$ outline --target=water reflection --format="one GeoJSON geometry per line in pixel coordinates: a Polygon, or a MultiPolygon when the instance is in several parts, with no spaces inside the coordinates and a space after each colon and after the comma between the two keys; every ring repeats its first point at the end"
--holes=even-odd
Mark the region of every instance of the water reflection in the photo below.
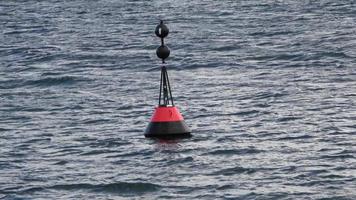
{"type": "Polygon", "coordinates": [[[175,152],[179,150],[181,146],[181,144],[178,144],[183,140],[181,139],[155,139],[155,149],[159,151],[169,151],[169,152],[173,151],[175,152]]]}

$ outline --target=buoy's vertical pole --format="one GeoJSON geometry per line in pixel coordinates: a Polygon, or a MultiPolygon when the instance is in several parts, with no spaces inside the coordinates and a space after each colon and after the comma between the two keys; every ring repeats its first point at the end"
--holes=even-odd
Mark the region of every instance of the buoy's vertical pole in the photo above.
{"type": "Polygon", "coordinates": [[[164,106],[167,106],[169,102],[168,92],[166,76],[165,68],[163,65],[162,69],[163,77],[163,94],[164,106]]]}
{"type": "Polygon", "coordinates": [[[170,100],[171,101],[171,105],[174,106],[173,98],[171,89],[169,79],[168,73],[166,68],[164,65],[163,69],[165,73],[166,78],[166,82],[169,93],[169,95],[167,91],[167,96],[170,100]]]}
{"type": "Polygon", "coordinates": [[[159,107],[161,104],[161,100],[162,86],[163,82],[162,84],[163,78],[163,73],[161,68],[161,72],[160,85],[159,99],[159,105],[158,103],[159,107]]]}

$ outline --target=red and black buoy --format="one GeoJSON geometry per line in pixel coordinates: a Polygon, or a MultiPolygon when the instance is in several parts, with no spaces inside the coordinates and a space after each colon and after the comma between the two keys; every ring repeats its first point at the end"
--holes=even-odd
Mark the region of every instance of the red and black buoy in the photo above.
{"type": "MultiPolygon", "coordinates": [[[[144,133],[145,137],[152,138],[162,138],[167,139],[182,138],[191,137],[191,132],[185,122],[177,107],[175,107],[174,103],[166,66],[161,66],[161,75],[160,86],[159,101],[158,105],[155,109],[154,113],[149,124],[144,133]]],[[[158,57],[162,59],[162,63],[165,64],[165,59],[169,57],[170,51],[168,47],[164,43],[164,38],[169,34],[169,30],[162,20],[159,25],[156,27],[155,32],[156,35],[161,38],[161,46],[157,48],[156,53],[158,57]]]]}

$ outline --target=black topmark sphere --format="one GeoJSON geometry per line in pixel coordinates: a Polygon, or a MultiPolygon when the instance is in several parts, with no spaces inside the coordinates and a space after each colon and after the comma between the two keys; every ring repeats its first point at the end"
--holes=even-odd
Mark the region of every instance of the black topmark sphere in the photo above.
{"type": "Polygon", "coordinates": [[[161,21],[159,25],[156,26],[155,32],[156,36],[157,36],[161,38],[163,38],[167,36],[169,32],[169,31],[168,27],[164,24],[163,25],[163,21],[161,21]]]}
{"type": "Polygon", "coordinates": [[[161,46],[157,48],[156,52],[157,56],[163,60],[164,60],[169,57],[170,53],[170,49],[165,45],[161,45],[161,46]]]}

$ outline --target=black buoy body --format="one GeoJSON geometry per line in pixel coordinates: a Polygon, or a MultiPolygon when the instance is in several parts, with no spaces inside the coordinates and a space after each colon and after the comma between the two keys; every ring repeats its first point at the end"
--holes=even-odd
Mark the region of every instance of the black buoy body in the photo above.
{"type": "MultiPolygon", "coordinates": [[[[166,67],[162,65],[161,72],[160,91],[159,96],[159,100],[158,107],[156,107],[150,122],[144,133],[145,137],[152,138],[156,138],[171,139],[180,138],[191,137],[191,132],[189,128],[185,122],[183,117],[176,106],[174,104],[167,71],[166,67]]],[[[161,46],[157,48],[156,53],[159,58],[160,58],[164,64],[164,60],[168,58],[170,54],[170,50],[164,43],[164,38],[168,35],[169,31],[168,27],[161,21],[159,25],[156,27],[155,32],[156,35],[161,38],[161,46]]]]}

